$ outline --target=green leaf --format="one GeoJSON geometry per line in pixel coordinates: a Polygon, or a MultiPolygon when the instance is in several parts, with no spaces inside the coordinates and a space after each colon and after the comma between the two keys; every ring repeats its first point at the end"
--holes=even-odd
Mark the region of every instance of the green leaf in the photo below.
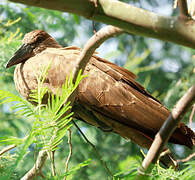
{"type": "Polygon", "coordinates": [[[91,163],[91,159],[89,159],[77,165],[72,168],[67,172],[62,176],[67,176],[71,175],[75,173],[83,167],[87,166],[91,163]]]}

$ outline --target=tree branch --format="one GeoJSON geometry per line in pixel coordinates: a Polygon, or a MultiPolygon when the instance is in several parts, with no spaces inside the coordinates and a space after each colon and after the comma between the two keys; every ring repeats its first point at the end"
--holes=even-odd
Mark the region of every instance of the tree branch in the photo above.
{"type": "Polygon", "coordinates": [[[186,158],[177,160],[177,162],[187,162],[194,157],[195,157],[195,152],[191,154],[187,157],[186,158]]]}
{"type": "Polygon", "coordinates": [[[192,109],[189,120],[189,127],[192,128],[193,119],[195,112],[195,103],[192,107],[192,109]]]}
{"type": "Polygon", "coordinates": [[[1,156],[5,153],[16,147],[16,145],[11,145],[6,147],[0,151],[0,156],[1,156]]]}
{"type": "Polygon", "coordinates": [[[89,60],[95,51],[103,42],[112,37],[120,34],[124,32],[124,31],[116,27],[109,25],[111,26],[106,26],[101,29],[90,38],[85,45],[79,57],[79,60],[77,66],[74,68],[76,68],[75,73],[73,80],[73,82],[75,82],[78,72],[79,72],[81,68],[83,73],[86,66],[89,61],[89,60]]]}
{"type": "MultiPolygon", "coordinates": [[[[70,159],[72,155],[72,149],[71,136],[71,131],[69,128],[68,132],[69,131],[68,139],[69,149],[70,149],[69,154],[66,161],[65,166],[65,174],[68,170],[68,167],[70,159]]],[[[64,180],[66,180],[66,176],[65,175],[64,180]]]]}
{"type": "Polygon", "coordinates": [[[51,163],[51,168],[52,176],[56,176],[56,172],[55,163],[55,151],[50,151],[52,152],[48,152],[50,157],[51,163]]]}
{"type": "Polygon", "coordinates": [[[177,1],[178,5],[180,14],[179,13],[179,18],[185,20],[190,19],[190,15],[188,13],[187,0],[179,0],[177,1]]]}
{"type": "Polygon", "coordinates": [[[43,150],[39,152],[37,160],[32,169],[27,172],[24,177],[21,178],[21,180],[31,180],[37,175],[43,176],[42,173],[42,168],[46,160],[48,155],[47,156],[47,151],[45,150],[43,150]]]}
{"type": "Polygon", "coordinates": [[[142,172],[147,172],[147,171],[152,163],[155,164],[157,161],[159,156],[168,140],[177,126],[179,122],[183,117],[184,115],[195,100],[195,86],[192,86],[178,102],[165,122],[162,126],[158,133],[156,134],[155,139],[152,144],[147,154],[147,155],[142,163],[142,167],[138,169],[142,172]]]}
{"type": "Polygon", "coordinates": [[[193,36],[195,33],[195,24],[193,20],[189,21],[185,21],[178,19],[168,17],[160,16],[158,14],[139,8],[133,6],[119,1],[107,0],[99,0],[97,4],[90,0],[68,0],[64,1],[58,0],[43,0],[39,1],[35,0],[9,0],[11,1],[21,3],[28,5],[34,6],[66,12],[73,13],[83,16],[91,20],[98,21],[106,24],[110,24],[120,28],[124,30],[128,33],[137,35],[150,37],[159,39],[165,41],[176,43],[182,45],[193,48],[195,48],[195,36],[193,36]]]}

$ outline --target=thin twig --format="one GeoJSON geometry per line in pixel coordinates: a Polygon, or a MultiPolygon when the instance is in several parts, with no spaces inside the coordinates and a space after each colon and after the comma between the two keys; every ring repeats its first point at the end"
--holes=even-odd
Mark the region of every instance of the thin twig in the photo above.
{"type": "Polygon", "coordinates": [[[88,144],[92,146],[92,147],[96,153],[101,162],[105,168],[108,174],[112,177],[113,177],[113,175],[109,168],[108,168],[106,163],[102,158],[95,146],[95,145],[91,143],[85,135],[74,121],[72,121],[75,126],[83,137],[88,144]]]}
{"type": "Polygon", "coordinates": [[[177,162],[187,162],[194,157],[195,157],[195,152],[191,154],[187,157],[186,158],[177,160],[177,162]]]}
{"type": "MultiPolygon", "coordinates": [[[[70,159],[72,155],[72,149],[71,136],[71,131],[72,130],[68,129],[69,135],[68,133],[68,138],[69,150],[69,154],[66,161],[65,166],[65,173],[68,171],[68,167],[70,159]]],[[[65,175],[64,180],[66,180],[67,175],[66,177],[65,175]]]]}
{"type": "Polygon", "coordinates": [[[55,158],[54,154],[55,156],[55,151],[51,151],[53,152],[47,152],[50,153],[51,165],[52,176],[56,176],[55,165],[55,158]]]}
{"type": "Polygon", "coordinates": [[[14,145],[11,145],[6,147],[0,151],[0,156],[1,156],[5,153],[16,147],[15,143],[14,145]]]}
{"type": "Polygon", "coordinates": [[[45,162],[47,158],[47,151],[45,150],[43,150],[39,152],[38,157],[35,164],[32,169],[27,172],[21,179],[22,180],[31,180],[37,175],[39,175],[43,177],[45,176],[42,173],[42,169],[45,162]]]}
{"type": "MultiPolygon", "coordinates": [[[[36,162],[37,156],[36,152],[37,154],[37,148],[36,147],[38,146],[35,146],[34,155],[33,159],[34,161],[35,169],[37,169],[36,164],[37,166],[36,162]]],[[[37,171],[35,171],[35,178],[37,175],[37,171]]]]}
{"type": "Polygon", "coordinates": [[[95,22],[93,20],[92,23],[93,33],[96,34],[97,32],[95,26],[95,22]]]}
{"type": "Polygon", "coordinates": [[[195,103],[192,107],[192,111],[190,115],[189,122],[189,127],[192,128],[193,120],[194,115],[195,111],[195,103]]]}
{"type": "Polygon", "coordinates": [[[41,170],[39,173],[39,174],[44,180],[46,177],[42,172],[41,170]]]}
{"type": "Polygon", "coordinates": [[[185,94],[177,103],[172,112],[162,126],[157,134],[156,133],[155,139],[152,144],[147,154],[147,155],[142,163],[142,167],[139,168],[140,173],[142,171],[143,173],[150,169],[150,165],[154,164],[157,162],[158,158],[164,147],[164,146],[176,128],[179,122],[183,117],[184,115],[195,100],[195,86],[192,86],[185,94]]]}

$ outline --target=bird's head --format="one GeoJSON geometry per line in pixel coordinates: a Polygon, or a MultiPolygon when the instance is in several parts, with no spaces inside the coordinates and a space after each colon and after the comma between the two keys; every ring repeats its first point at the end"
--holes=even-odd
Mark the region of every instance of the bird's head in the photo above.
{"type": "Polygon", "coordinates": [[[61,47],[49,34],[42,30],[34,30],[34,31],[27,33],[23,38],[21,47],[17,50],[8,62],[6,66],[6,68],[8,68],[12,66],[26,61],[27,60],[31,57],[32,57],[46,49],[48,47],[59,48],[61,47]]]}

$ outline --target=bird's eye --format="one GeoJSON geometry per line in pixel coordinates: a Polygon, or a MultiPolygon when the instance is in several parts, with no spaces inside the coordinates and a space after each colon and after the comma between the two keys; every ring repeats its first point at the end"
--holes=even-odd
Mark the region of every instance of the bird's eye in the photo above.
{"type": "Polygon", "coordinates": [[[44,37],[43,36],[39,36],[36,41],[36,43],[39,43],[43,41],[44,39],[44,37]]]}

